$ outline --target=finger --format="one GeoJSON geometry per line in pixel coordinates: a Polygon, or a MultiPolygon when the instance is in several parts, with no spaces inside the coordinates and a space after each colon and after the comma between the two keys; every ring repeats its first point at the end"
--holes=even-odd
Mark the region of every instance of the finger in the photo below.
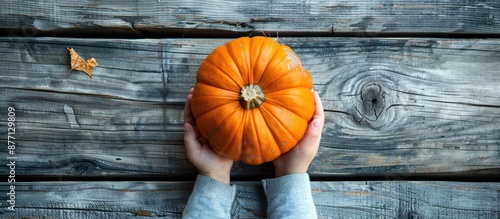
{"type": "Polygon", "coordinates": [[[311,143],[319,142],[319,138],[321,137],[323,122],[320,118],[315,116],[315,117],[310,123],[305,134],[305,137],[303,137],[307,140],[311,140],[308,142],[311,143]]]}
{"type": "Polygon", "coordinates": [[[302,139],[300,140],[299,145],[304,150],[311,150],[314,154],[317,150],[321,139],[321,135],[324,123],[324,115],[323,106],[320,99],[319,95],[315,90],[314,94],[315,104],[315,111],[314,115],[312,119],[309,123],[306,131],[302,139]]]}
{"type": "Polygon", "coordinates": [[[185,123],[184,126],[185,131],[184,136],[184,140],[186,151],[189,157],[197,153],[196,152],[200,150],[201,146],[196,136],[196,134],[193,128],[189,123],[185,123]]]}
{"type": "Polygon", "coordinates": [[[316,91],[314,92],[315,106],[315,115],[313,116],[313,120],[311,125],[309,125],[313,127],[308,127],[308,131],[310,131],[313,138],[315,138],[318,144],[320,140],[325,118],[324,109],[323,105],[318,92],[316,91]]]}
{"type": "Polygon", "coordinates": [[[194,124],[194,117],[192,113],[191,108],[192,95],[191,93],[187,95],[186,102],[184,109],[184,123],[188,123],[192,125],[194,124]]]}
{"type": "Polygon", "coordinates": [[[324,114],[324,108],[321,100],[319,95],[317,91],[314,91],[315,109],[315,116],[317,116],[321,119],[324,120],[325,115],[324,114]]]}

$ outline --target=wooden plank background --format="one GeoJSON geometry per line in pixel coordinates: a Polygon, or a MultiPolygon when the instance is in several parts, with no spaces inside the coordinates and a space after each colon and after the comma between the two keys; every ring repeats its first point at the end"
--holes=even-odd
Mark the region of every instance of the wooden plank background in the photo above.
{"type": "MultiPolygon", "coordinates": [[[[182,113],[188,89],[194,85],[197,68],[203,59],[216,47],[237,36],[270,35],[293,48],[302,59],[302,63],[312,74],[314,83],[323,101],[327,118],[319,151],[309,170],[314,198],[320,218],[498,218],[500,213],[500,49],[500,2],[494,0],[468,1],[386,1],[287,1],[247,1],[206,0],[202,5],[194,1],[149,0],[105,1],[57,1],[53,0],[17,1],[0,1],[0,112],[0,136],[7,136],[7,107],[16,108],[16,194],[17,212],[7,211],[7,196],[0,196],[0,218],[179,218],[192,188],[196,170],[186,158],[183,143],[182,113]],[[68,46],[87,59],[94,56],[99,64],[92,79],[80,72],[73,72],[61,80],[69,68],[68,46]]],[[[265,218],[266,200],[259,180],[274,175],[271,163],[254,167],[236,162],[231,173],[238,190],[232,211],[233,218],[265,218]]],[[[9,192],[7,157],[5,150],[0,157],[0,192],[9,192]]],[[[6,145],[5,138],[0,137],[0,144],[6,145]]]]}
{"type": "MultiPolygon", "coordinates": [[[[315,88],[321,95],[327,116],[323,137],[318,156],[310,169],[312,176],[404,174],[449,174],[457,176],[489,176],[499,173],[500,131],[500,97],[498,93],[500,46],[500,40],[458,39],[386,39],[382,38],[362,39],[334,38],[284,38],[279,40],[295,49],[302,58],[303,64],[312,72],[315,88]]],[[[26,175],[70,175],[104,176],[159,175],[175,177],[190,177],[196,172],[186,159],[183,144],[182,111],[188,89],[194,85],[197,67],[208,53],[228,39],[123,40],[118,42],[111,40],[35,38],[0,39],[0,53],[6,54],[0,60],[2,95],[2,109],[12,105],[17,111],[17,135],[20,172],[26,175]],[[95,57],[99,63],[92,80],[82,73],[72,72],[62,82],[61,78],[68,69],[69,57],[66,47],[72,47],[86,58],[95,57]]],[[[233,172],[233,176],[268,175],[273,173],[260,168],[237,163],[233,172]]]]}
{"type": "Polygon", "coordinates": [[[0,29],[13,35],[31,36],[45,34],[54,35],[89,34],[104,33],[117,37],[126,35],[137,36],[152,34],[175,34],[181,36],[247,35],[263,31],[269,34],[296,34],[331,35],[335,36],[344,34],[373,37],[388,34],[416,33],[421,34],[500,34],[500,2],[493,0],[462,0],[458,1],[448,0],[435,1],[431,0],[410,1],[398,0],[394,1],[382,0],[331,1],[323,0],[308,1],[304,0],[299,1],[281,0],[277,1],[257,0],[205,0],[201,5],[198,1],[158,0],[96,1],[69,0],[65,1],[25,1],[5,0],[0,2],[0,29]]]}
{"type": "MultiPolygon", "coordinates": [[[[437,182],[365,181],[357,182],[312,182],[313,198],[320,218],[450,218],[498,218],[500,214],[498,194],[500,184],[482,183],[447,182],[437,182]]],[[[41,183],[24,183],[17,188],[19,209],[14,213],[5,211],[5,202],[0,203],[0,214],[12,218],[172,218],[180,218],[193,186],[193,182],[45,182],[41,183]]],[[[236,182],[237,193],[230,212],[234,218],[265,218],[267,206],[263,189],[260,183],[254,182],[236,182]]],[[[0,186],[3,191],[7,186],[0,186]]]]}

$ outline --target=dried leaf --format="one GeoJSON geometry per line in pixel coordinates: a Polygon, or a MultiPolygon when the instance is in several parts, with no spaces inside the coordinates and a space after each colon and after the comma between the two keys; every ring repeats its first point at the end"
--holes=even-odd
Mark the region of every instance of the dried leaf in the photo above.
{"type": "Polygon", "coordinates": [[[74,70],[82,71],[89,75],[90,78],[92,78],[92,74],[94,67],[98,65],[97,61],[93,58],[91,58],[85,61],[84,59],[77,54],[73,48],[67,48],[70,53],[71,59],[71,69],[62,77],[64,78],[67,74],[73,70],[74,70]]]}

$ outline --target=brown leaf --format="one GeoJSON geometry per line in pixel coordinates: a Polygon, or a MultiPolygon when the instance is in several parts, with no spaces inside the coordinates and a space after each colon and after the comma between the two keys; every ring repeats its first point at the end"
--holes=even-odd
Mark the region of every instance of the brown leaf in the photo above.
{"type": "Polygon", "coordinates": [[[97,61],[93,58],[91,58],[85,61],[84,59],[77,54],[73,48],[67,48],[70,53],[71,59],[71,67],[70,71],[68,71],[63,78],[70,72],[74,70],[82,71],[89,75],[90,78],[92,78],[92,74],[94,67],[98,65],[97,61]]]}

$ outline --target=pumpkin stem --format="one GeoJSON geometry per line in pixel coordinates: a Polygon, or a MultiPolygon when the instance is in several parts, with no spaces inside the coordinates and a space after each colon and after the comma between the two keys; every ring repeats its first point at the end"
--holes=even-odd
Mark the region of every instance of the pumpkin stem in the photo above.
{"type": "Polygon", "coordinates": [[[243,108],[247,110],[258,107],[262,104],[265,99],[265,96],[262,89],[257,85],[250,84],[242,88],[241,91],[239,98],[238,98],[243,108]]]}

